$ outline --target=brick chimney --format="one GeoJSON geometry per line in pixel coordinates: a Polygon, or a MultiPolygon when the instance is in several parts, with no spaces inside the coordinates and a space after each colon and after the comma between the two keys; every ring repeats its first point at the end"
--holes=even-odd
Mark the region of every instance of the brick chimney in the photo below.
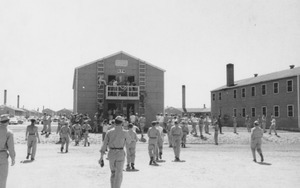
{"type": "Polygon", "coordinates": [[[4,90],[4,105],[6,105],[7,99],[7,90],[4,90]]]}
{"type": "Polygon", "coordinates": [[[254,77],[257,77],[259,75],[256,73],[255,72],[254,77]]]}
{"type": "Polygon", "coordinates": [[[182,85],[182,108],[184,112],[185,114],[186,112],[186,107],[185,94],[185,85],[182,85]]]}
{"type": "Polygon", "coordinates": [[[228,88],[230,86],[234,86],[234,65],[232,64],[227,64],[227,84],[228,88]]]}
{"type": "Polygon", "coordinates": [[[19,105],[20,97],[21,96],[17,95],[17,108],[19,108],[19,105]]]}
{"type": "Polygon", "coordinates": [[[296,65],[290,65],[290,69],[293,69],[295,66],[296,65]]]}

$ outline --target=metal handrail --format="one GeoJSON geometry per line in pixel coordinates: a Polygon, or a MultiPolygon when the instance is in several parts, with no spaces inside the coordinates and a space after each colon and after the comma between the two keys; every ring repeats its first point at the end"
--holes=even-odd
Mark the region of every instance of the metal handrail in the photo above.
{"type": "Polygon", "coordinates": [[[135,97],[133,98],[139,97],[139,86],[133,86],[121,85],[113,86],[110,85],[106,86],[106,96],[109,97],[120,97],[118,96],[125,97],[135,97]]]}

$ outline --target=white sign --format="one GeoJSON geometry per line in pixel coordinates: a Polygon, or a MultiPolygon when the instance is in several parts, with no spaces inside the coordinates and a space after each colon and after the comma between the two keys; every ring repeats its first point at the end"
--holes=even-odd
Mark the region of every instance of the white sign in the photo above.
{"type": "Polygon", "coordinates": [[[127,67],[128,65],[128,60],[116,60],[115,63],[116,66],[119,67],[127,67]]]}
{"type": "Polygon", "coordinates": [[[125,70],[123,69],[119,69],[118,68],[117,73],[125,73],[125,70]]]}

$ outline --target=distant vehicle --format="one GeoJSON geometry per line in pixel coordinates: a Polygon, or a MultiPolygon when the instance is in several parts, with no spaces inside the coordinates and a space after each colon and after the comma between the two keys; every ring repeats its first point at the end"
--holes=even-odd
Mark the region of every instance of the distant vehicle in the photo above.
{"type": "Polygon", "coordinates": [[[18,123],[18,119],[15,117],[11,117],[13,118],[10,118],[9,124],[12,125],[17,125],[18,123]]]}

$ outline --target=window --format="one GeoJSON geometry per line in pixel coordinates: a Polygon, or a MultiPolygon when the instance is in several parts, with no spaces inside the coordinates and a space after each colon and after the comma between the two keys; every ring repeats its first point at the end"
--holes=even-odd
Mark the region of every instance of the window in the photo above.
{"type": "Polygon", "coordinates": [[[233,97],[236,98],[237,98],[237,90],[233,90],[233,97]]]}
{"type": "Polygon", "coordinates": [[[261,86],[261,89],[262,95],[266,95],[266,85],[265,84],[261,86]]]}
{"type": "Polygon", "coordinates": [[[237,117],[237,109],[234,108],[233,111],[233,116],[237,117]]]}
{"type": "Polygon", "coordinates": [[[256,89],[254,85],[252,88],[251,86],[251,96],[255,96],[256,90],[255,92],[256,89]]]}
{"type": "Polygon", "coordinates": [[[263,106],[262,109],[262,114],[266,116],[267,114],[267,107],[263,106]]]}
{"type": "Polygon", "coordinates": [[[292,105],[288,105],[287,108],[287,116],[290,117],[294,117],[294,106],[292,105]]]}
{"type": "Polygon", "coordinates": [[[219,96],[219,100],[222,100],[222,96],[220,91],[219,96]]]}
{"type": "Polygon", "coordinates": [[[242,110],[242,117],[245,117],[246,115],[246,109],[244,107],[242,110]]]}
{"type": "Polygon", "coordinates": [[[287,83],[287,92],[292,92],[293,90],[293,80],[288,80],[287,83]]]}
{"type": "Polygon", "coordinates": [[[212,98],[214,102],[215,100],[215,94],[212,94],[212,98]]]}
{"type": "Polygon", "coordinates": [[[242,88],[241,93],[242,97],[244,98],[246,96],[246,92],[245,88],[242,88]]]}
{"type": "Polygon", "coordinates": [[[256,109],[255,108],[251,108],[251,116],[254,117],[256,116],[256,109]]]}
{"type": "Polygon", "coordinates": [[[275,117],[279,117],[280,115],[279,110],[279,106],[275,105],[277,106],[274,106],[274,111],[273,112],[275,117]]]}
{"type": "Polygon", "coordinates": [[[275,94],[279,93],[279,83],[277,82],[275,83],[273,83],[273,93],[275,94]]]}

